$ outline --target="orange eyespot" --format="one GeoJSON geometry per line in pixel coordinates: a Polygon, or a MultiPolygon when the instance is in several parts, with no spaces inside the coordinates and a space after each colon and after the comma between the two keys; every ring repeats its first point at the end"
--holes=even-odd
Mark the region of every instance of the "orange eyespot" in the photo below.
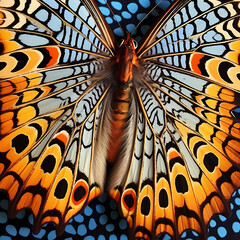
{"type": "Polygon", "coordinates": [[[134,190],[132,189],[129,189],[125,190],[125,191],[122,196],[122,202],[124,206],[125,209],[129,212],[133,211],[136,207],[136,194],[134,190]]]}
{"type": "Polygon", "coordinates": [[[79,205],[80,203],[85,202],[86,198],[88,195],[89,189],[88,185],[85,180],[81,179],[82,180],[78,181],[73,190],[72,197],[72,201],[75,205],[79,205]]]}

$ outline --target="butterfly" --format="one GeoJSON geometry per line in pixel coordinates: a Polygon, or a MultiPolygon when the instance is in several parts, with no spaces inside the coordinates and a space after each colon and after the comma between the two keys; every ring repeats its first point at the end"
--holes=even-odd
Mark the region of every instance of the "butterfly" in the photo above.
{"type": "Polygon", "coordinates": [[[10,201],[9,216],[14,217],[22,208],[30,208],[34,216],[34,231],[39,232],[42,225],[48,222],[55,222],[59,235],[70,219],[106,189],[111,197],[117,201],[120,210],[131,228],[130,238],[154,239],[164,231],[177,240],[185,229],[193,229],[205,240],[207,233],[206,227],[213,214],[227,212],[229,208],[228,202],[234,190],[240,186],[239,162],[240,158],[240,123],[239,119],[240,97],[240,60],[239,1],[177,0],[151,28],[137,47],[130,34],[118,45],[110,28],[93,0],[29,0],[23,1],[0,1],[1,12],[0,31],[2,53],[0,63],[1,124],[0,153],[0,189],[8,192],[10,201]]]}

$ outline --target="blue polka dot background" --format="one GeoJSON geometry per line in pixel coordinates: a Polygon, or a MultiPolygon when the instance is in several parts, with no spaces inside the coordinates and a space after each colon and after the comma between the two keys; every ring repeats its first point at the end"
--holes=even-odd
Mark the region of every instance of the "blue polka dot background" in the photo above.
{"type": "Polygon", "coordinates": [[[128,32],[134,32],[133,35],[136,41],[139,41],[144,34],[148,31],[154,20],[168,8],[173,0],[144,0],[126,1],[120,0],[116,1],[114,0],[106,2],[105,0],[98,0],[100,9],[106,20],[112,29],[114,33],[117,38],[122,38],[128,32]],[[134,31],[137,24],[143,19],[145,19],[138,28],[134,31]],[[114,13],[114,17],[109,8],[107,4],[108,3],[114,13]],[[150,11],[152,11],[147,18],[145,17],[150,11]],[[119,25],[120,24],[124,32],[123,33],[119,25]],[[154,8],[158,3],[160,4],[155,8],[154,8]]]}
{"type": "MultiPolygon", "coordinates": [[[[117,204],[105,194],[94,200],[84,209],[83,213],[77,215],[70,220],[62,236],[57,237],[54,225],[50,224],[44,225],[41,231],[37,234],[32,234],[33,216],[28,210],[22,210],[15,219],[9,219],[7,213],[8,205],[7,194],[0,192],[0,240],[43,239],[54,240],[52,239],[67,240],[128,240],[128,228],[127,221],[119,215],[117,204]]],[[[143,37],[154,21],[161,14],[167,9],[173,0],[136,0],[132,1],[120,0],[112,0],[107,2],[116,16],[113,15],[105,1],[106,0],[98,0],[99,7],[109,25],[112,29],[117,39],[121,39],[127,32],[134,32],[134,38],[138,41],[143,37]],[[146,14],[158,3],[160,4],[145,18],[146,14]],[[134,31],[135,27],[143,18],[145,19],[138,28],[134,31]],[[123,33],[119,25],[120,24],[124,32],[123,33]]],[[[221,215],[215,215],[209,223],[209,235],[208,240],[240,240],[240,189],[233,193],[230,205],[232,212],[231,216],[227,218],[221,215]]],[[[182,236],[182,240],[200,240],[196,232],[190,231],[185,231],[182,236]]],[[[171,240],[170,236],[163,234],[157,240],[171,240]]],[[[240,118],[240,110],[238,114],[240,118]]]]}
{"type": "MultiPolygon", "coordinates": [[[[128,240],[128,230],[127,221],[119,215],[118,208],[114,200],[108,198],[106,193],[91,202],[84,210],[83,214],[78,214],[70,220],[62,236],[58,237],[57,238],[54,224],[46,224],[38,234],[33,234],[31,230],[33,222],[33,216],[28,210],[23,210],[17,215],[16,219],[8,219],[7,213],[8,205],[8,201],[5,194],[1,193],[0,196],[0,240],[8,240],[15,239],[19,240],[24,239],[46,239],[50,240],[54,239],[65,240],[83,240],[128,240]]],[[[209,235],[208,240],[240,240],[240,189],[235,191],[232,197],[230,206],[233,214],[227,218],[222,215],[217,215],[213,217],[209,224],[209,235]]],[[[187,231],[182,234],[182,240],[200,240],[196,232],[191,231],[187,231]]],[[[172,240],[169,236],[163,233],[157,240],[172,240]]]]}
{"type": "Polygon", "coordinates": [[[90,203],[85,209],[83,213],[77,215],[71,219],[66,227],[64,234],[60,237],[56,237],[56,232],[53,224],[46,224],[38,234],[33,234],[31,230],[33,222],[33,215],[28,210],[23,210],[17,215],[16,219],[8,219],[7,215],[8,201],[2,193],[0,204],[0,240],[23,239],[43,239],[80,239],[88,240],[119,239],[124,240],[128,239],[126,234],[127,226],[126,220],[121,217],[118,212],[117,206],[114,200],[108,198],[107,194],[104,194],[90,203]]]}

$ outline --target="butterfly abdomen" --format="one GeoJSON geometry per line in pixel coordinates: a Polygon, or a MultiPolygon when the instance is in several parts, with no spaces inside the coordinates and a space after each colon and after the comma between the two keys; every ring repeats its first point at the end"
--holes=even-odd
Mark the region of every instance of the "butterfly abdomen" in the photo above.
{"type": "Polygon", "coordinates": [[[124,133],[125,133],[126,125],[129,116],[130,98],[130,88],[124,89],[118,88],[120,89],[117,89],[113,97],[112,104],[112,120],[111,125],[110,140],[109,145],[108,160],[111,164],[112,163],[116,160],[121,149],[124,133]]]}

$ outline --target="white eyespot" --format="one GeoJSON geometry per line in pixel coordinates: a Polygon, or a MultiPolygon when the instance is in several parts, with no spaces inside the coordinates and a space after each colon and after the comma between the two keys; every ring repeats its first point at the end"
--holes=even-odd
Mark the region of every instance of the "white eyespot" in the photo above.
{"type": "Polygon", "coordinates": [[[133,40],[133,43],[135,50],[138,46],[138,42],[135,40],[133,40]]]}

